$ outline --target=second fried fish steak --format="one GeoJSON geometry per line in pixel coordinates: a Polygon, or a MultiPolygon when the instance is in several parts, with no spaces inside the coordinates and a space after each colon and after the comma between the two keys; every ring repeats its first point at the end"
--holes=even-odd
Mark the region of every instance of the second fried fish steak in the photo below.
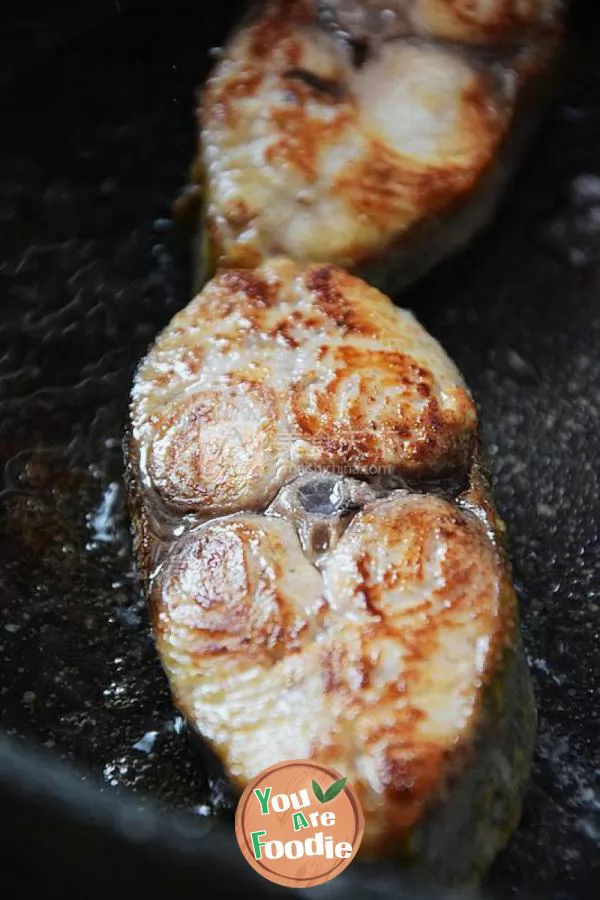
{"type": "Polygon", "coordinates": [[[330,262],[356,271],[373,284],[391,292],[410,281],[466,242],[490,215],[534,123],[557,44],[557,4],[549,0],[475,0],[469,4],[448,0],[377,3],[362,1],[321,3],[298,0],[265,0],[231,38],[203,90],[199,112],[200,146],[194,174],[204,193],[205,215],[201,241],[209,272],[223,266],[253,267],[269,256],[282,254],[301,262],[330,262]]]}
{"type": "Polygon", "coordinates": [[[487,866],[515,826],[530,759],[534,719],[530,687],[519,634],[517,604],[482,463],[475,406],[455,366],[415,319],[362,281],[331,265],[301,266],[276,258],[254,270],[223,271],[165,328],[139,367],[132,392],[128,469],[137,561],[145,580],[159,653],[178,707],[218,755],[231,779],[240,786],[267,766],[295,757],[326,763],[350,779],[359,795],[366,819],[365,856],[395,855],[447,879],[470,879],[487,866]]]}

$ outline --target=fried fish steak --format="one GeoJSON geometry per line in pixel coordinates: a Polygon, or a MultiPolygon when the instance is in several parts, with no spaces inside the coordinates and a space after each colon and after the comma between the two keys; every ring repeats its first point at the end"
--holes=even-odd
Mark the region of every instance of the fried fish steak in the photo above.
{"type": "Polygon", "coordinates": [[[519,632],[517,603],[484,468],[475,405],[456,367],[416,320],[359,279],[331,265],[300,266],[286,259],[273,259],[254,270],[222,271],[161,333],[137,371],[132,392],[128,460],[128,478],[138,566],[144,578],[158,650],[178,708],[219,757],[232,781],[240,787],[265,767],[290,758],[314,759],[348,776],[359,795],[367,821],[362,853],[368,857],[395,856],[446,879],[471,880],[484,870],[515,827],[530,760],[535,715],[519,632]]]}
{"type": "Polygon", "coordinates": [[[414,0],[410,3],[338,2],[320,3],[297,0],[266,0],[230,39],[201,95],[199,151],[192,178],[204,195],[204,219],[197,245],[201,261],[197,269],[209,274],[222,267],[253,267],[269,256],[284,255],[302,263],[329,262],[353,270],[388,293],[406,284],[462,245],[488,220],[534,124],[557,45],[557,8],[552,0],[414,0]]]}

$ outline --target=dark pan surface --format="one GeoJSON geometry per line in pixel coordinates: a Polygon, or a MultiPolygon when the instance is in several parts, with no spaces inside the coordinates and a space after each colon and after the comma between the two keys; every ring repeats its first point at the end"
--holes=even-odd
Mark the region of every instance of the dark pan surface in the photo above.
{"type": "MultiPolygon", "coordinates": [[[[55,755],[74,762],[105,794],[148,793],[168,808],[192,811],[196,817],[229,816],[226,792],[171,705],[134,576],[123,489],[121,443],[133,368],[158,330],[188,298],[186,243],[170,222],[169,209],[193,156],[193,93],[208,67],[207,49],[222,39],[225,14],[175,1],[140,5],[17,76],[0,95],[2,131],[0,182],[0,464],[6,468],[0,501],[2,717],[8,735],[43,746],[49,760],[55,755]]],[[[480,406],[494,471],[496,495],[508,527],[527,644],[539,702],[540,730],[535,767],[520,830],[489,876],[489,896],[581,900],[592,896],[592,872],[600,841],[598,780],[598,648],[600,583],[600,27],[586,17],[573,27],[564,78],[545,124],[493,227],[463,254],[401,297],[458,362],[480,406]]]]}

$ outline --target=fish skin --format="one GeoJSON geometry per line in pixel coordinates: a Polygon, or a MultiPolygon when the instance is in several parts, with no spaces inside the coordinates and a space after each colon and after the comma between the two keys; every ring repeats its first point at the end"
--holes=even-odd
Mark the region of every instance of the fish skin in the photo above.
{"type": "Polygon", "coordinates": [[[535,723],[531,688],[518,627],[518,609],[503,541],[504,529],[492,503],[474,403],[457,369],[416,320],[370,286],[332,266],[301,266],[280,258],[252,270],[221,272],[160,334],[137,371],[133,386],[127,452],[127,473],[137,564],[145,585],[158,650],[177,706],[217,755],[238,788],[269,764],[300,756],[322,762],[347,775],[360,796],[367,824],[361,854],[367,858],[393,857],[447,881],[472,881],[485,870],[514,829],[529,768],[535,723]],[[366,372],[331,361],[358,351],[371,359],[366,372]],[[247,425],[230,454],[231,428],[212,428],[225,421],[247,425]],[[256,446],[256,435],[265,430],[287,439],[256,446]],[[337,370],[339,376],[334,393],[328,387],[337,370]]]}
{"type": "Polygon", "coordinates": [[[544,108],[559,44],[559,15],[552,5],[513,3],[503,16],[513,29],[502,30],[489,24],[505,4],[484,4],[489,16],[459,13],[460,4],[437,0],[409,5],[414,15],[404,30],[389,39],[365,38],[370,50],[360,68],[353,65],[351,47],[335,29],[325,27],[314,4],[293,0],[267,0],[233,34],[202,91],[199,108],[199,148],[191,179],[202,192],[204,211],[200,237],[195,240],[197,285],[221,267],[252,267],[268,256],[284,255],[301,262],[329,262],[350,269],[389,294],[396,291],[463,246],[489,220],[544,108]],[[442,23],[470,22],[468,33],[456,31],[455,40],[442,40],[442,23]],[[537,16],[542,5],[548,16],[537,16]]]}

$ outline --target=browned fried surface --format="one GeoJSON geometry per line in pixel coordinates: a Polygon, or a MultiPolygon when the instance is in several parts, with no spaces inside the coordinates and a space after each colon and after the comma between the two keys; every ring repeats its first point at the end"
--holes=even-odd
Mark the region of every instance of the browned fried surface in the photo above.
{"type": "Polygon", "coordinates": [[[437,498],[408,496],[377,502],[358,514],[325,564],[322,577],[305,559],[292,528],[284,521],[263,516],[240,516],[207,525],[180,545],[154,586],[157,641],[180,707],[220,751],[232,776],[242,781],[271,762],[296,756],[323,761],[352,777],[367,816],[367,839],[369,848],[409,839],[411,829],[439,793],[449,771],[458,770],[473,754],[470,731],[480,712],[483,689],[498,668],[513,625],[511,596],[492,545],[476,518],[437,498]]]}
{"type": "Polygon", "coordinates": [[[542,4],[525,2],[467,3],[427,0],[413,5],[407,33],[375,46],[360,69],[354,66],[348,45],[317,23],[310,4],[269,0],[258,18],[245,25],[231,40],[204,90],[199,114],[202,138],[200,167],[207,187],[206,225],[214,266],[256,266],[265,256],[283,254],[303,262],[324,261],[352,267],[400,241],[421,223],[441,213],[471,192],[492,166],[511,125],[520,89],[548,62],[555,19],[542,4]],[[477,43],[501,40],[508,31],[519,39],[508,46],[500,43],[497,56],[472,55],[460,44],[441,44],[432,38],[443,36],[477,43]]]}
{"type": "MultiPolygon", "coordinates": [[[[364,852],[378,854],[401,848],[417,858],[431,817],[441,810],[450,785],[477,767],[479,741],[490,741],[489,704],[519,650],[515,598],[497,536],[500,529],[480,466],[475,408],[458,371],[411,315],[356,278],[332,266],[302,266],[277,258],[252,271],[232,270],[221,273],[167,326],[139,368],[133,391],[130,457],[139,561],[146,574],[157,643],[178,706],[220,755],[230,776],[240,784],[275,761],[298,757],[322,760],[351,778],[361,797],[367,824],[364,852]],[[446,498],[427,492],[432,478],[452,483],[446,498]]],[[[525,763],[520,763],[507,797],[517,797],[525,763]]],[[[508,825],[503,817],[490,846],[497,846],[508,825]]],[[[518,765],[511,749],[502,766],[518,765]]],[[[508,714],[497,712],[501,730],[508,714]]]]}
{"type": "Polygon", "coordinates": [[[175,319],[143,362],[133,393],[133,434],[143,450],[142,466],[149,482],[167,505],[204,515],[264,507],[283,484],[309,464],[323,467],[350,466],[358,473],[383,465],[392,473],[423,476],[465,467],[475,433],[476,417],[473,403],[457,372],[439,348],[408,313],[395,309],[384,296],[341,270],[328,266],[313,266],[301,271],[288,261],[278,261],[252,272],[234,271],[221,274],[175,319]]]}

